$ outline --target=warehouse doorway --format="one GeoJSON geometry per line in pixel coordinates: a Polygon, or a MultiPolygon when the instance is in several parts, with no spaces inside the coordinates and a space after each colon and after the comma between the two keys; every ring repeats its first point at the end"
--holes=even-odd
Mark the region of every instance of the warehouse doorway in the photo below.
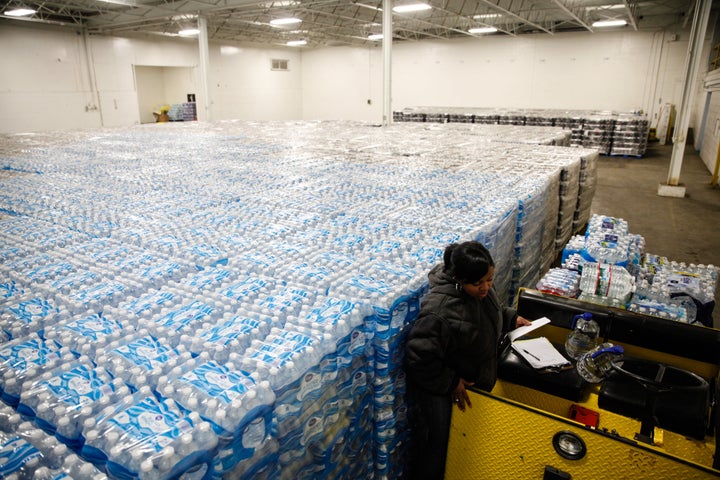
{"type": "Polygon", "coordinates": [[[140,123],[155,123],[157,119],[155,113],[164,108],[168,108],[175,104],[187,102],[189,93],[193,95],[198,89],[196,67],[179,67],[157,66],[134,65],[134,73],[140,119],[140,123]]]}

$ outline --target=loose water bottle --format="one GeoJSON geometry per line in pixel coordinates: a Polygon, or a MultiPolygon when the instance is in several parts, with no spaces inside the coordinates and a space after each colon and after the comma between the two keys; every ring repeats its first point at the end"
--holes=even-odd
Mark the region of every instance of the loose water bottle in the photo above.
{"type": "Polygon", "coordinates": [[[574,316],[570,332],[566,338],[565,347],[567,353],[572,359],[577,359],[586,352],[595,348],[599,334],[599,325],[593,320],[590,311],[574,316]]]}
{"type": "Polygon", "coordinates": [[[600,383],[607,375],[610,371],[613,364],[621,361],[624,351],[622,346],[605,342],[582,355],[578,361],[576,368],[579,375],[588,382],[593,383],[600,383]]]}

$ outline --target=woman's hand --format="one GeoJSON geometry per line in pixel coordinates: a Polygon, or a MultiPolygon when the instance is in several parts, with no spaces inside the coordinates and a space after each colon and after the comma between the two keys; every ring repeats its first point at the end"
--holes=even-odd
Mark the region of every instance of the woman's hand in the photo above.
{"type": "Polygon", "coordinates": [[[526,326],[531,324],[532,322],[524,318],[525,317],[518,316],[516,320],[516,323],[515,328],[518,328],[522,326],[526,326]]]}
{"type": "Polygon", "coordinates": [[[461,378],[460,379],[457,386],[451,394],[452,401],[456,404],[461,411],[465,411],[466,403],[469,408],[472,408],[472,406],[466,390],[466,386],[471,386],[475,383],[467,382],[461,378]]]}

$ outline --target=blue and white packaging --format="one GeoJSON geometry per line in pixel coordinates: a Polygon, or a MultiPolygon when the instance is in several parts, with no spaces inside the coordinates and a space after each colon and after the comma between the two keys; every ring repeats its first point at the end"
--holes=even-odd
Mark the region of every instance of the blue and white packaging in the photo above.
{"type": "MultiPolygon", "coordinates": [[[[39,470],[42,474],[45,470],[55,473],[61,473],[62,464],[69,451],[67,447],[35,427],[29,422],[24,422],[19,424],[14,432],[0,434],[0,478],[35,479],[39,470]]],[[[95,480],[92,476],[87,478],[95,480]]]]}
{"type": "Polygon", "coordinates": [[[67,315],[67,311],[62,304],[51,298],[44,296],[38,296],[31,293],[11,298],[10,302],[0,307],[0,342],[5,342],[23,337],[33,333],[40,332],[47,326],[67,315]]]}
{"type": "Polygon", "coordinates": [[[88,359],[65,364],[53,370],[44,373],[22,392],[17,410],[21,414],[33,419],[34,423],[48,434],[54,435],[61,441],[75,450],[79,450],[83,443],[82,432],[83,425],[86,420],[95,416],[106,407],[122,400],[131,394],[129,387],[119,378],[114,378],[102,367],[94,367],[88,359]]]}
{"type": "Polygon", "coordinates": [[[174,346],[180,345],[183,335],[191,336],[204,329],[211,327],[217,320],[222,319],[225,312],[227,317],[231,315],[228,308],[227,312],[222,304],[216,307],[197,300],[185,299],[169,308],[162,308],[159,314],[152,317],[148,323],[148,329],[152,334],[164,338],[174,346]]]}
{"type": "Polygon", "coordinates": [[[160,377],[167,374],[173,369],[188,362],[203,361],[208,355],[196,358],[182,345],[173,347],[163,339],[150,335],[145,331],[140,331],[137,337],[106,352],[97,356],[96,363],[105,367],[113,376],[121,378],[132,388],[137,389],[147,385],[155,387],[160,377]]]}
{"type": "Polygon", "coordinates": [[[237,315],[226,321],[222,321],[205,327],[193,336],[189,336],[180,340],[184,344],[190,344],[190,351],[194,354],[199,354],[206,351],[212,359],[219,363],[228,362],[231,352],[243,352],[248,348],[253,340],[261,340],[268,334],[274,319],[258,314],[250,314],[248,315],[237,315]]]}
{"type": "Polygon", "coordinates": [[[256,461],[255,453],[272,435],[272,408],[275,401],[275,396],[267,381],[257,382],[252,375],[235,367],[232,363],[222,364],[210,361],[176,375],[164,376],[159,383],[158,390],[165,397],[174,399],[178,404],[190,411],[198,412],[203,420],[210,422],[219,438],[219,455],[222,460],[214,466],[214,472],[227,472],[234,469],[240,461],[256,461]]]}
{"type": "Polygon", "coordinates": [[[209,478],[211,471],[211,462],[219,441],[209,422],[203,421],[198,414],[181,408],[175,401],[152,393],[151,389],[146,386],[119,403],[109,406],[94,419],[85,422],[83,434],[86,440],[82,448],[82,456],[108,471],[111,478],[127,479],[138,478],[142,480],[168,480],[185,475],[189,478],[209,478]]]}
{"type": "Polygon", "coordinates": [[[102,314],[94,313],[79,314],[54,326],[46,328],[44,332],[45,338],[54,340],[64,346],[68,347],[79,355],[87,355],[94,359],[98,351],[102,351],[109,343],[126,338],[134,334],[135,328],[130,326],[126,316],[123,323],[118,319],[122,317],[122,313],[118,308],[108,307],[102,314]]]}
{"type": "Polygon", "coordinates": [[[224,285],[220,292],[222,296],[241,302],[251,302],[259,296],[268,294],[276,283],[270,279],[252,275],[246,275],[235,279],[228,285],[224,285]]]}
{"type": "Polygon", "coordinates": [[[2,400],[9,405],[14,406],[18,404],[21,394],[27,383],[35,379],[45,372],[77,359],[70,349],[52,340],[45,341],[35,333],[4,344],[0,349],[0,387],[2,400]]]}
{"type": "Polygon", "coordinates": [[[215,267],[211,268],[207,268],[194,272],[183,278],[177,281],[171,281],[169,284],[170,287],[177,287],[192,293],[196,293],[219,290],[226,287],[231,282],[234,277],[232,273],[229,269],[221,267],[215,267]]]}

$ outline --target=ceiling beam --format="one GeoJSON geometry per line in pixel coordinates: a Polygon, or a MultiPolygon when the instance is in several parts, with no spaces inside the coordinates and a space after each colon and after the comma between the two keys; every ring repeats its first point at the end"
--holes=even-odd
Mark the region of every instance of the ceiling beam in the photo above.
{"type": "Polygon", "coordinates": [[[632,3],[627,0],[623,0],[623,5],[624,3],[626,13],[634,30],[636,31],[638,30],[636,17],[635,12],[636,3],[634,0],[632,3]]]}
{"type": "Polygon", "coordinates": [[[553,32],[540,25],[535,23],[504,8],[496,4],[489,0],[479,0],[492,8],[508,16],[516,19],[523,23],[530,25],[552,35],[553,32]]]}
{"type": "MultiPolygon", "coordinates": [[[[432,7],[435,9],[443,12],[457,17],[468,22],[468,26],[482,24],[487,26],[491,26],[501,32],[511,36],[517,36],[515,33],[492,24],[493,23],[483,22],[476,21],[473,17],[472,19],[458,13],[450,11],[437,7],[432,7]]],[[[470,33],[466,30],[462,30],[452,29],[456,31],[475,38],[478,38],[478,35],[470,33]]],[[[444,26],[443,26],[443,28],[449,28],[444,26]]]]}
{"type": "Polygon", "coordinates": [[[120,26],[131,24],[135,22],[168,18],[177,15],[188,14],[192,14],[200,12],[206,16],[210,13],[220,12],[224,10],[230,10],[235,8],[259,4],[258,0],[227,0],[222,2],[220,6],[210,6],[206,3],[195,1],[184,2],[182,6],[167,7],[163,6],[146,6],[140,5],[137,7],[124,10],[120,12],[109,13],[90,18],[87,23],[87,27],[97,30],[103,30],[107,27],[120,26]]]}
{"type": "Polygon", "coordinates": [[[564,4],[562,0],[554,0],[555,4],[574,19],[578,23],[586,29],[591,32],[593,32],[593,28],[584,21],[564,4]]]}

